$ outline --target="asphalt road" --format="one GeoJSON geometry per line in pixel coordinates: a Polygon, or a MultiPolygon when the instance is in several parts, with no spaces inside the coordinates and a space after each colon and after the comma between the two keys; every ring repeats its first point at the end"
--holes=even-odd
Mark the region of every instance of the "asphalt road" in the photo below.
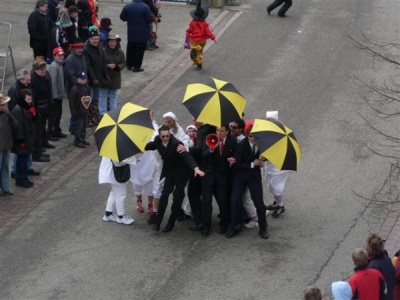
{"type": "MultiPolygon", "coordinates": [[[[343,0],[333,1],[313,0],[295,1],[285,20],[265,13],[266,2],[246,1],[239,7],[224,8],[235,10],[220,24],[229,26],[205,54],[204,69],[200,72],[190,68],[154,103],[150,103],[160,122],[162,113],[173,110],[185,126],[191,117],[181,104],[186,85],[207,76],[211,76],[232,82],[249,101],[245,118],[263,118],[266,110],[279,110],[281,120],[294,131],[302,147],[303,155],[299,171],[290,175],[286,191],[286,212],[280,219],[269,219],[270,239],[266,241],[259,238],[256,230],[248,229],[230,241],[213,231],[207,240],[187,230],[188,222],[179,223],[170,234],[155,233],[150,230],[145,217],[134,212],[133,193],[127,203],[128,212],[136,219],[132,227],[106,223],[101,220],[109,188],[97,185],[97,173],[100,157],[93,159],[0,239],[0,299],[239,299],[301,299],[302,291],[307,284],[317,284],[329,300],[331,282],[346,279],[352,274],[351,252],[353,248],[362,246],[369,232],[379,230],[388,212],[388,206],[368,201],[359,196],[370,198],[379,190],[389,171],[389,162],[369,152],[365,146],[377,139],[359,115],[369,113],[362,99],[363,91],[351,76],[379,77],[387,75],[387,70],[357,51],[346,36],[346,32],[358,37],[361,31],[381,40],[398,40],[400,3],[375,0],[351,2],[343,0]],[[231,22],[227,23],[235,12],[243,12],[231,22]]],[[[160,49],[146,54],[144,66],[146,74],[141,77],[126,73],[120,97],[126,99],[132,98],[180,53],[190,7],[164,4],[164,20],[160,29],[160,49]]],[[[29,15],[31,2],[6,0],[0,4],[0,16],[7,21],[29,15]]],[[[31,52],[27,47],[23,23],[18,23],[16,37],[21,39],[14,48],[20,59],[19,66],[29,64],[31,52]]],[[[100,2],[100,10],[116,19],[123,4],[116,2],[100,2]]],[[[211,9],[210,22],[218,17],[220,10],[211,9]]],[[[124,25],[117,20],[115,27],[124,35],[124,25]]],[[[265,194],[265,203],[272,202],[271,195],[265,194]]]]}

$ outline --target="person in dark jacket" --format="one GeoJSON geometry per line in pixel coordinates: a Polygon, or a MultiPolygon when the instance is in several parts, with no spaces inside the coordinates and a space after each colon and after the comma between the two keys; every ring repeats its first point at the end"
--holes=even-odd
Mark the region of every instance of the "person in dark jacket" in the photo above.
{"type": "Polygon", "coordinates": [[[7,105],[11,98],[5,95],[0,92],[0,150],[0,188],[2,191],[2,195],[13,195],[9,188],[9,164],[10,150],[13,145],[13,132],[17,129],[18,125],[16,120],[8,110],[7,105]]]}
{"type": "Polygon", "coordinates": [[[78,0],[76,5],[79,10],[78,19],[78,34],[80,38],[84,41],[86,41],[88,37],[88,27],[92,25],[91,18],[92,13],[91,12],[91,8],[87,0],[78,0]]]}
{"type": "Polygon", "coordinates": [[[286,17],[286,13],[288,9],[292,6],[292,0],[274,0],[274,2],[267,7],[267,12],[269,16],[271,12],[271,11],[278,7],[278,6],[282,5],[282,6],[278,12],[277,15],[282,18],[285,17],[286,17]]]}
{"type": "Polygon", "coordinates": [[[32,104],[32,92],[28,89],[23,89],[21,92],[21,96],[18,101],[12,112],[18,123],[18,130],[16,135],[14,148],[17,155],[16,181],[16,185],[26,188],[31,188],[34,184],[28,179],[28,173],[27,162],[28,158],[32,153],[34,145],[35,127],[34,122],[39,119],[39,114],[35,107],[32,104]]]}
{"type": "Polygon", "coordinates": [[[110,34],[106,41],[106,46],[104,49],[104,55],[108,70],[108,74],[110,78],[110,82],[104,83],[100,90],[100,99],[105,99],[105,101],[99,102],[99,112],[102,117],[107,110],[107,99],[109,99],[109,110],[117,108],[117,90],[121,88],[121,72],[125,67],[126,64],[125,59],[125,55],[121,48],[119,44],[121,40],[118,35],[110,34]]]}
{"type": "Polygon", "coordinates": [[[79,9],[74,5],[73,5],[68,8],[68,10],[69,18],[72,25],[66,28],[66,34],[69,44],[71,44],[75,43],[77,38],[79,37],[78,32],[78,19],[79,9]]]}
{"type": "Polygon", "coordinates": [[[92,26],[89,30],[89,37],[85,44],[84,50],[84,54],[86,62],[87,71],[88,77],[88,82],[92,99],[92,103],[89,110],[88,121],[88,126],[92,126],[99,123],[104,112],[99,115],[98,106],[100,102],[103,107],[107,105],[107,98],[100,98],[100,87],[104,87],[105,85],[109,83],[109,78],[107,65],[105,59],[103,48],[100,43],[100,34],[98,29],[96,26],[92,26]]]}
{"type": "Polygon", "coordinates": [[[35,10],[29,16],[27,24],[30,37],[30,46],[33,50],[34,59],[41,59],[45,60],[47,58],[49,47],[49,42],[51,26],[50,22],[47,16],[48,4],[46,0],[38,0],[35,10]]]}
{"type": "Polygon", "coordinates": [[[51,27],[50,28],[54,27],[55,23],[57,22],[60,10],[61,9],[62,9],[60,4],[58,0],[48,0],[48,7],[47,16],[51,23],[51,27]]]}
{"type": "Polygon", "coordinates": [[[63,50],[65,55],[65,59],[70,53],[70,48],[69,46],[70,42],[68,39],[67,29],[71,26],[73,25],[67,12],[63,10],[60,14],[60,17],[53,27],[50,34],[50,47],[49,56],[51,61],[53,61],[54,57],[52,52],[54,48],[61,47],[63,50]]]}
{"type": "Polygon", "coordinates": [[[204,176],[204,172],[200,170],[195,161],[188,152],[183,152],[179,153],[177,150],[178,146],[183,144],[172,135],[168,126],[163,125],[158,129],[159,135],[155,137],[154,141],[147,143],[144,150],[157,150],[161,156],[163,163],[161,174],[159,180],[161,180],[165,177],[164,187],[160,198],[158,210],[153,228],[154,231],[159,231],[168,203],[169,194],[173,193],[173,203],[171,209],[171,213],[168,222],[162,231],[165,233],[170,232],[173,228],[176,220],[179,215],[184,197],[184,190],[192,170],[195,175],[204,176]]]}
{"type": "Polygon", "coordinates": [[[132,2],[124,6],[124,7],[120,14],[120,18],[122,21],[127,22],[128,32],[127,34],[128,40],[126,52],[127,68],[133,72],[143,72],[142,64],[147,42],[150,38],[150,25],[154,20],[154,18],[148,5],[147,5],[141,0],[133,0],[132,2]]]}
{"type": "Polygon", "coordinates": [[[368,268],[376,269],[381,272],[385,280],[387,289],[387,300],[393,300],[393,291],[395,283],[396,271],[391,260],[384,249],[384,242],[380,236],[372,232],[367,239],[366,244],[366,249],[368,253],[368,268]]]}
{"type": "Polygon", "coordinates": [[[90,90],[87,84],[87,76],[85,72],[80,72],[76,74],[77,82],[71,90],[69,97],[69,103],[71,114],[74,118],[74,129],[73,129],[75,137],[74,143],[76,147],[83,148],[90,145],[90,143],[86,141],[86,126],[88,113],[88,109],[90,105],[91,100],[90,94],[90,90]]]}

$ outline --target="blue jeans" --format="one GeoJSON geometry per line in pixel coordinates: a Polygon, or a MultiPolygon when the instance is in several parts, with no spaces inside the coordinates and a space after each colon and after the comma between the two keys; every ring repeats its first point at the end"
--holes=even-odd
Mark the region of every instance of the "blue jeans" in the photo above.
{"type": "Polygon", "coordinates": [[[99,93],[99,99],[98,108],[100,116],[103,116],[107,111],[107,103],[108,97],[110,101],[110,105],[109,109],[112,110],[116,108],[117,108],[117,90],[115,89],[104,88],[100,88],[99,93]]]}
{"type": "MultiPolygon", "coordinates": [[[[16,173],[17,157],[19,155],[15,154],[14,155],[13,159],[12,170],[10,170],[14,173],[16,173]]],[[[27,162],[27,168],[28,170],[32,169],[32,155],[29,155],[27,162]]]]}
{"type": "Polygon", "coordinates": [[[0,151],[0,180],[1,188],[4,192],[8,192],[9,190],[9,164],[10,150],[6,150],[4,151],[0,151]]]}
{"type": "Polygon", "coordinates": [[[86,137],[86,126],[87,118],[85,115],[84,117],[80,116],[79,117],[75,117],[75,125],[74,130],[75,142],[79,143],[81,141],[85,141],[86,137]]]}
{"type": "Polygon", "coordinates": [[[28,176],[27,162],[29,155],[30,154],[19,154],[18,157],[17,161],[16,182],[18,184],[23,184],[29,181],[28,176]]]}

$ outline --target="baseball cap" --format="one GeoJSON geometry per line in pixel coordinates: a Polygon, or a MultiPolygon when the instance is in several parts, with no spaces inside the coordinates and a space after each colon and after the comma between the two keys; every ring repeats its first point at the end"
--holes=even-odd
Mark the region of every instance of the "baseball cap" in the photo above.
{"type": "Polygon", "coordinates": [[[76,75],[77,78],[82,79],[87,79],[87,75],[86,72],[81,71],[83,72],[78,72],[76,75]]]}
{"type": "Polygon", "coordinates": [[[65,54],[63,49],[61,47],[57,47],[53,49],[53,54],[54,56],[59,55],[63,55],[65,54]]]}

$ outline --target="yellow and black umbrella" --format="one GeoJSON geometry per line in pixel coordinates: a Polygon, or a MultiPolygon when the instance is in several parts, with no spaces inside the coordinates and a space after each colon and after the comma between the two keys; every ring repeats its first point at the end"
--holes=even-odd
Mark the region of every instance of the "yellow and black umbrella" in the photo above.
{"type": "Polygon", "coordinates": [[[146,145],[154,132],[154,130],[150,116],[150,112],[148,108],[142,107],[128,102],[120,108],[115,109],[106,113],[103,117],[96,130],[94,135],[99,152],[99,155],[104,156],[119,162],[136,154],[143,152],[146,145]]]}
{"type": "Polygon", "coordinates": [[[257,145],[262,156],[267,159],[280,170],[292,170],[296,171],[301,157],[301,149],[291,129],[290,129],[280,122],[274,119],[264,120],[255,118],[253,127],[250,134],[257,138],[257,145]]]}
{"type": "Polygon", "coordinates": [[[223,125],[242,118],[242,114],[247,101],[238,91],[233,84],[225,81],[210,77],[201,82],[188,85],[183,100],[183,104],[189,111],[195,119],[196,121],[210,124],[219,127],[223,125]]]}

